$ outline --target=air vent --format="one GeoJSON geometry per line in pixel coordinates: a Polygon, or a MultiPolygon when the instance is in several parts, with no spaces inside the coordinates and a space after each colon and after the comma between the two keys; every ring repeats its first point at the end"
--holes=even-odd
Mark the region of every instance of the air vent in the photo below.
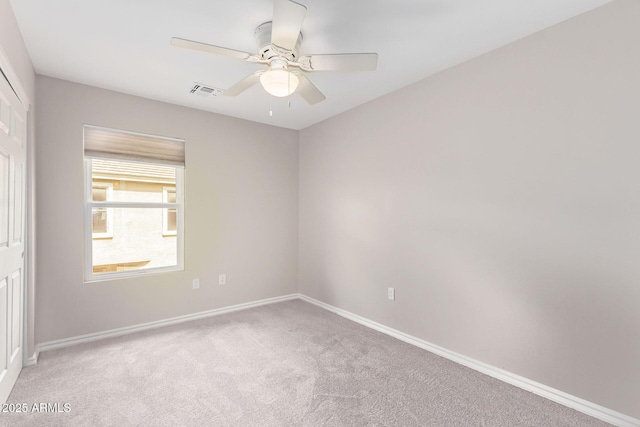
{"type": "Polygon", "coordinates": [[[190,93],[203,97],[219,96],[223,94],[223,90],[199,83],[195,83],[190,89],[190,93]]]}

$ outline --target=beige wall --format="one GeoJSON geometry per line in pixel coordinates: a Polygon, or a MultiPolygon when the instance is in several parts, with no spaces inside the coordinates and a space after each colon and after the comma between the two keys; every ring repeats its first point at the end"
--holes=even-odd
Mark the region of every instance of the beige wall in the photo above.
{"type": "MultiPolygon", "coordinates": [[[[28,53],[11,7],[9,0],[0,0],[0,46],[10,62],[12,68],[31,103],[35,100],[35,73],[28,53]]],[[[35,266],[34,247],[25,246],[27,270],[26,283],[26,297],[29,302],[29,310],[26,317],[27,340],[25,350],[27,357],[31,357],[35,351],[35,308],[34,303],[35,295],[34,278],[35,270],[30,267],[35,266]]],[[[35,143],[35,106],[31,105],[28,114],[27,156],[31,165],[35,162],[35,152],[33,148],[35,143]]],[[[31,218],[35,209],[35,195],[34,182],[35,172],[32,167],[27,173],[27,215],[31,218]]],[[[36,230],[29,227],[29,222],[27,222],[27,240],[36,230]]],[[[36,222],[28,219],[31,223],[36,222]]]]}
{"type": "Polygon", "coordinates": [[[46,77],[39,76],[37,80],[38,134],[38,250],[37,339],[39,343],[153,321],[266,298],[286,295],[297,291],[297,228],[298,136],[297,132],[176,106],[46,77]],[[144,133],[182,138],[186,139],[185,200],[185,271],[83,284],[83,164],[82,129],[83,123],[144,133]],[[217,286],[218,274],[227,273],[227,286],[217,286]],[[193,278],[200,278],[200,289],[192,290],[193,278]]]}
{"type": "Polygon", "coordinates": [[[429,78],[300,132],[300,292],[457,352],[634,417],[640,417],[640,47],[640,1],[620,0],[429,78]],[[396,287],[396,302],[387,300],[387,287],[396,287]]]}

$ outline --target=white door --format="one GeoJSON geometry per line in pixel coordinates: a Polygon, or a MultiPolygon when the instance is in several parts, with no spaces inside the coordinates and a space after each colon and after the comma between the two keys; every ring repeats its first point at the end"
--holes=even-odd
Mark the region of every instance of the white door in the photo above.
{"type": "Polygon", "coordinates": [[[26,111],[4,76],[0,72],[0,404],[5,402],[22,368],[23,337],[24,261],[24,219],[25,193],[26,111]]]}

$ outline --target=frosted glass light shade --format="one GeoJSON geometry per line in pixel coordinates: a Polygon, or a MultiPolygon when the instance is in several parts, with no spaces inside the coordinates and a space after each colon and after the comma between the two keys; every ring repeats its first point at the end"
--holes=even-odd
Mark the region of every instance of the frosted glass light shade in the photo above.
{"type": "Polygon", "coordinates": [[[298,77],[284,69],[278,68],[268,70],[260,76],[260,81],[264,89],[270,94],[277,97],[283,97],[291,95],[296,89],[299,83],[298,77]]]}

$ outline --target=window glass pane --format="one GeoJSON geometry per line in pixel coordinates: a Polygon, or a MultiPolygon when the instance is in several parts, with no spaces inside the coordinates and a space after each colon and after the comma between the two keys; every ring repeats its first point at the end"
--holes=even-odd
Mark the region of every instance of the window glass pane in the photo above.
{"type": "Polygon", "coordinates": [[[113,216],[113,238],[101,240],[95,239],[92,242],[93,273],[97,275],[112,272],[173,266],[177,266],[177,240],[163,238],[163,230],[162,223],[163,208],[111,208],[113,216]]]}
{"type": "Polygon", "coordinates": [[[92,180],[94,188],[94,201],[103,201],[96,199],[96,188],[111,184],[113,187],[111,201],[122,202],[163,203],[163,190],[168,186],[174,186],[174,203],[175,199],[176,167],[141,163],[127,162],[112,160],[92,159],[92,180]]]}

